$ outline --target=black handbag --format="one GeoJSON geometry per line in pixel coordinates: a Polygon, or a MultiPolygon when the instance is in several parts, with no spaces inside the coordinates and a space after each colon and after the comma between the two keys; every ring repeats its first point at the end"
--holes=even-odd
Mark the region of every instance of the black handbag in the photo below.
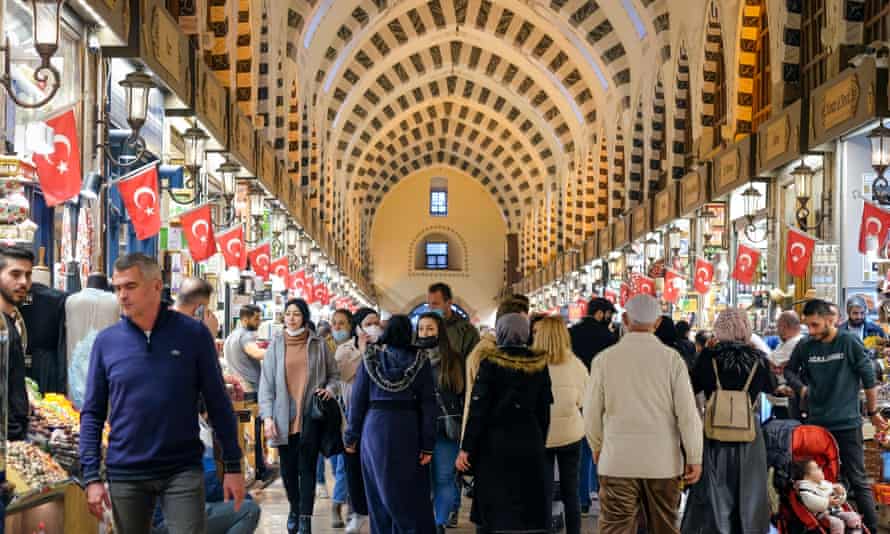
{"type": "Polygon", "coordinates": [[[327,401],[317,394],[313,394],[310,405],[308,415],[311,420],[320,421],[325,419],[326,408],[327,401]]]}

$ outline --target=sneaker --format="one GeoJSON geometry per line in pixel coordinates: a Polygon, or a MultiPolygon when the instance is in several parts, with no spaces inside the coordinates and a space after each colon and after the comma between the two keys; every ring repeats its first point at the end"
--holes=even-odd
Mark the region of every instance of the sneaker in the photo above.
{"type": "Polygon", "coordinates": [[[347,525],[345,530],[345,534],[359,534],[364,523],[367,519],[367,515],[352,514],[347,525]]]}
{"type": "Polygon", "coordinates": [[[449,516],[446,524],[446,528],[452,529],[458,527],[458,522],[459,518],[457,512],[452,512],[449,516]]]}
{"type": "Polygon", "coordinates": [[[326,499],[331,498],[325,485],[321,484],[317,484],[316,489],[316,497],[320,499],[326,499]]]}

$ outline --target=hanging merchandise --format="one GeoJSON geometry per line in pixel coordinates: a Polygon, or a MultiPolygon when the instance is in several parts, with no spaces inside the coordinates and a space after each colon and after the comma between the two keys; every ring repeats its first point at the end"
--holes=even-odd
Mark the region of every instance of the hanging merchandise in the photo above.
{"type": "Polygon", "coordinates": [[[270,273],[270,260],[271,248],[270,243],[266,242],[253,249],[248,252],[248,258],[250,262],[250,266],[258,277],[264,280],[268,280],[270,273]]]}
{"type": "Polygon", "coordinates": [[[138,240],[143,240],[153,237],[159,233],[161,226],[161,219],[158,186],[159,182],[157,168],[157,163],[152,163],[119,180],[118,187],[138,240]]]}
{"type": "Polygon", "coordinates": [[[795,277],[803,277],[805,276],[811,260],[816,240],[807,234],[789,226],[788,230],[786,252],[786,268],[788,273],[795,277]]]}
{"type": "Polygon", "coordinates": [[[870,202],[866,201],[864,203],[859,236],[859,252],[865,254],[871,251],[875,251],[882,247],[886,241],[888,232],[890,229],[890,213],[870,202]]]}
{"type": "Polygon", "coordinates": [[[289,272],[288,270],[289,266],[288,257],[280,257],[271,263],[269,268],[271,274],[279,278],[284,282],[288,281],[289,276],[289,272]]]}
{"type": "Polygon", "coordinates": [[[51,127],[54,132],[53,141],[54,151],[48,155],[35,154],[33,158],[37,169],[38,178],[48,207],[52,207],[72,199],[80,194],[81,186],[81,161],[74,107],[66,112],[46,121],[47,126],[51,127]]]}
{"type": "Polygon", "coordinates": [[[240,224],[215,235],[215,237],[225,262],[226,268],[236,268],[240,270],[245,270],[247,266],[247,256],[244,252],[243,232],[243,228],[240,224]]]}
{"type": "Polygon", "coordinates": [[[714,276],[714,265],[704,259],[699,257],[700,258],[696,258],[695,271],[694,286],[697,293],[704,295],[709,292],[714,276]]]}
{"type": "Polygon", "coordinates": [[[205,204],[181,215],[180,219],[188,247],[193,261],[198,262],[204,262],[216,253],[216,241],[210,228],[213,228],[211,204],[205,204]]]}
{"type": "Polygon", "coordinates": [[[665,281],[663,295],[664,300],[671,303],[676,304],[685,285],[685,278],[679,273],[671,269],[665,269],[665,281]]]}
{"type": "Polygon", "coordinates": [[[740,244],[739,245],[732,277],[743,284],[752,285],[756,270],[760,260],[760,251],[746,245],[740,244]]]}

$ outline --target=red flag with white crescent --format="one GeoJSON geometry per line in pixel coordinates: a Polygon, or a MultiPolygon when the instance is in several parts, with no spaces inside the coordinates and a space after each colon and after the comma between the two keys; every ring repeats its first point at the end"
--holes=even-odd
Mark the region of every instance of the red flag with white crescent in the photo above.
{"type": "Polygon", "coordinates": [[[288,282],[288,288],[296,293],[300,297],[304,296],[305,294],[306,275],[304,269],[300,269],[290,275],[288,282]]]}
{"type": "Polygon", "coordinates": [[[620,287],[619,302],[620,306],[623,308],[631,296],[631,287],[626,282],[622,282],[620,287]]]}
{"type": "Polygon", "coordinates": [[[271,259],[271,248],[269,243],[265,243],[247,252],[251,267],[257,276],[265,280],[269,280],[271,259]]]}
{"type": "Polygon", "coordinates": [[[75,112],[74,108],[44,122],[53,129],[53,152],[47,155],[35,154],[33,158],[41,188],[47,206],[52,207],[67,201],[79,195],[81,188],[81,160],[75,112]]]}
{"type": "Polygon", "coordinates": [[[815,239],[808,235],[789,226],[788,231],[786,247],[786,255],[785,260],[787,272],[795,277],[803,277],[805,276],[811,260],[815,245],[815,239]]]}
{"type": "Polygon", "coordinates": [[[184,233],[192,259],[196,262],[201,262],[206,260],[213,256],[216,252],[216,242],[213,232],[213,226],[211,208],[210,204],[205,204],[199,207],[181,215],[180,219],[184,233]]]}
{"type": "Polygon", "coordinates": [[[270,274],[276,276],[280,278],[286,283],[289,277],[289,265],[288,258],[285,256],[277,259],[273,261],[270,265],[270,274]]]}
{"type": "Polygon", "coordinates": [[[655,283],[654,279],[640,273],[632,273],[631,278],[631,297],[640,294],[645,294],[655,296],[656,294],[655,283]]]}
{"type": "Polygon", "coordinates": [[[315,279],[311,276],[307,276],[305,280],[304,289],[304,300],[306,300],[307,304],[311,304],[315,303],[315,279]]]}
{"type": "Polygon", "coordinates": [[[218,243],[223,256],[226,267],[230,268],[234,267],[240,270],[246,269],[247,263],[247,256],[243,239],[243,229],[241,225],[237,225],[216,235],[216,239],[218,243]]]}
{"type": "Polygon", "coordinates": [[[146,166],[118,182],[117,186],[125,205],[126,211],[134,228],[137,239],[142,240],[155,236],[159,233],[161,226],[159,184],[157,165],[153,163],[146,166]]]}
{"type": "Polygon", "coordinates": [[[696,292],[703,295],[709,292],[714,275],[714,267],[712,263],[702,258],[697,258],[695,265],[694,285],[696,292]]]}
{"type": "Polygon", "coordinates": [[[884,210],[870,202],[865,201],[864,203],[859,236],[859,251],[864,254],[868,252],[867,240],[873,236],[876,240],[876,247],[879,248],[886,242],[888,231],[890,231],[890,213],[884,210]]]}
{"type": "Polygon", "coordinates": [[[672,269],[665,269],[665,279],[663,295],[663,299],[667,302],[676,304],[679,299],[682,290],[685,283],[685,279],[683,276],[672,269]]]}
{"type": "Polygon", "coordinates": [[[326,285],[322,282],[318,282],[313,289],[313,300],[317,303],[323,305],[329,304],[329,293],[326,285]]]}
{"type": "Polygon", "coordinates": [[[732,277],[741,283],[749,285],[753,283],[755,273],[760,260],[760,252],[753,248],[739,243],[739,245],[732,277]]]}

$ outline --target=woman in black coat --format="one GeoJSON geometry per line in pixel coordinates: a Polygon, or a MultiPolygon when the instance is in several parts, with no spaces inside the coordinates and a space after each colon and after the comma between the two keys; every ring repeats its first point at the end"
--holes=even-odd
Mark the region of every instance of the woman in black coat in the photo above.
{"type": "Polygon", "coordinates": [[[456,465],[460,472],[472,471],[474,475],[474,498],[470,519],[479,527],[477,531],[484,534],[503,532],[547,533],[550,521],[550,466],[547,461],[545,443],[549,428],[550,406],[553,401],[546,355],[535,353],[528,349],[529,323],[526,317],[515,313],[502,316],[496,324],[497,348],[483,350],[478,374],[473,387],[466,427],[456,465]]]}

